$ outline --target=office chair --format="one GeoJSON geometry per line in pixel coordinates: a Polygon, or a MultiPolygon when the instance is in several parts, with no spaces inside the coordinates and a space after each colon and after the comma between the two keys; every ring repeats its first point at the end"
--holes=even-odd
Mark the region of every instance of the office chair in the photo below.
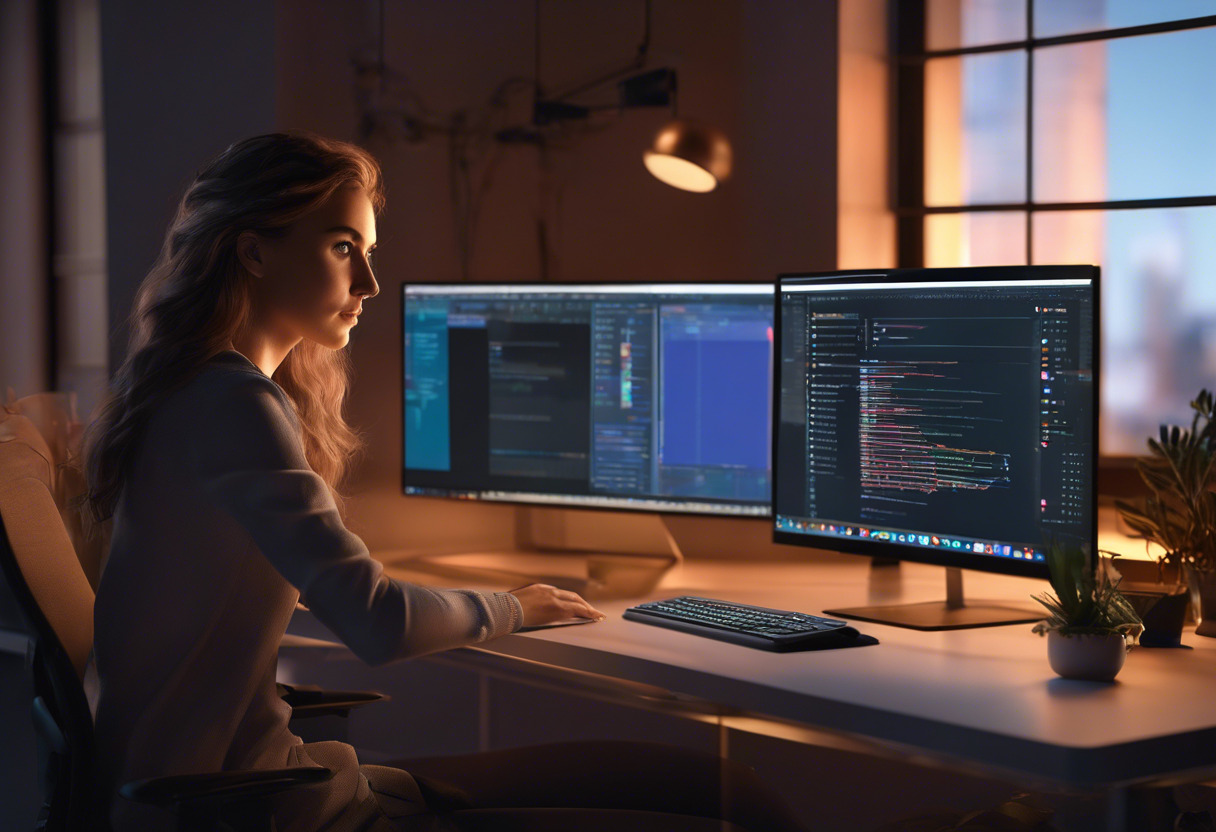
{"type": "MultiPolygon", "coordinates": [[[[29,626],[34,696],[31,712],[39,742],[45,799],[35,827],[40,832],[105,832],[109,824],[97,809],[101,805],[93,770],[93,723],[82,680],[92,646],[94,597],[52,496],[53,468],[51,453],[30,421],[11,414],[0,422],[0,568],[29,626]]],[[[178,828],[186,832],[217,829],[274,830],[268,796],[290,789],[325,781],[334,775],[328,768],[313,766],[273,770],[231,771],[163,777],[126,784],[120,791],[125,798],[170,809],[178,815],[178,828]]],[[[281,686],[280,692],[293,708],[293,716],[346,715],[351,708],[386,698],[376,693],[335,691],[281,686]]]]}

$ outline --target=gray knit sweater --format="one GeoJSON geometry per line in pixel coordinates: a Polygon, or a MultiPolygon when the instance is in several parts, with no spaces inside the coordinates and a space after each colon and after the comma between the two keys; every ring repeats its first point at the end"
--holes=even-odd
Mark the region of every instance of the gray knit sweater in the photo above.
{"type": "MultiPolygon", "coordinates": [[[[114,517],[112,544],[99,584],[95,612],[95,669],[99,687],[95,707],[98,765],[110,790],[134,779],[182,773],[322,764],[339,770],[334,779],[284,804],[276,818],[280,830],[315,830],[348,826],[341,820],[369,795],[352,749],[335,743],[304,745],[288,728],[290,710],[275,693],[277,647],[299,598],[363,660],[376,664],[491,639],[518,630],[522,616],[518,600],[509,594],[423,588],[390,579],[359,538],[345,528],[327,487],[305,460],[294,410],[282,389],[238,352],[218,354],[188,385],[170,395],[150,418],[114,517]]],[[[160,828],[170,820],[114,796],[111,815],[117,832],[160,828]]]]}

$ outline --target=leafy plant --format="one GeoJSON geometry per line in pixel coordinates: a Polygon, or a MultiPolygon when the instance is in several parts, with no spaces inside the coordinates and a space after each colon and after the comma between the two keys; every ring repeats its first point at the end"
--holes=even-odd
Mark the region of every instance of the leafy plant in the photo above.
{"type": "Polygon", "coordinates": [[[1032,596],[1048,610],[1049,618],[1035,626],[1034,631],[1042,635],[1051,630],[1059,631],[1062,635],[1105,634],[1132,635],[1135,639],[1143,630],[1143,625],[1136,611],[1118,589],[1119,580],[1113,580],[1104,568],[1095,576],[1087,552],[1080,547],[1053,543],[1047,549],[1046,556],[1054,595],[1050,593],[1032,596]]]}
{"type": "Polygon", "coordinates": [[[1121,516],[1136,536],[1162,546],[1166,554],[1158,559],[1159,570],[1168,563],[1179,567],[1179,581],[1186,570],[1205,572],[1216,570],[1216,493],[1213,489],[1216,468],[1216,398],[1204,388],[1190,404],[1195,413],[1189,430],[1175,426],[1161,426],[1158,438],[1148,438],[1149,456],[1137,459],[1136,468],[1149,493],[1140,505],[1118,500],[1116,506],[1121,516]]]}

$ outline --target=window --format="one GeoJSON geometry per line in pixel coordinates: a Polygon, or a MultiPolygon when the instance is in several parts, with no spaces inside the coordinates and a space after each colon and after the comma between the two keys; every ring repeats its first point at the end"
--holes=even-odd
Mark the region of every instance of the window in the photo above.
{"type": "Polygon", "coordinates": [[[1106,458],[1138,454],[1161,423],[1190,423],[1189,402],[1202,386],[1216,387],[1216,100],[1207,89],[1216,73],[1216,0],[903,0],[891,4],[897,46],[899,259],[902,266],[1098,263],[1103,269],[1101,450],[1106,458]]]}

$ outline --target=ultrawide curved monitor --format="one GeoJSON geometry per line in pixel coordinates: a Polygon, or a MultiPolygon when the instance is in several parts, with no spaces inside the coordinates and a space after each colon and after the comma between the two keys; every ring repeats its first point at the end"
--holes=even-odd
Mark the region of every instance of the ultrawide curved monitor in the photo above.
{"type": "Polygon", "coordinates": [[[774,286],[770,284],[619,284],[413,284],[403,287],[404,415],[403,489],[406,494],[558,506],[767,517],[770,513],[774,286]]]}
{"type": "Polygon", "coordinates": [[[1035,266],[956,269],[879,270],[781,275],[778,285],[774,537],[777,542],[1011,574],[1046,577],[1045,549],[1052,541],[1093,546],[1096,541],[1095,472],[1097,449],[1098,268],[1086,266],[1035,266]]]}

